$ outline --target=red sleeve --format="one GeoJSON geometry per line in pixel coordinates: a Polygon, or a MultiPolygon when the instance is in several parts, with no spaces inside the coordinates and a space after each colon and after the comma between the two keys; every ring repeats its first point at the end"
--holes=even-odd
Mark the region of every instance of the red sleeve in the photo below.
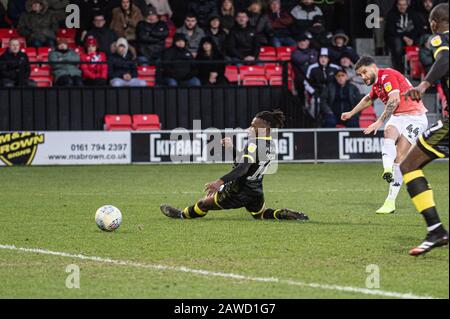
{"type": "Polygon", "coordinates": [[[384,91],[388,94],[388,95],[394,91],[400,91],[399,79],[397,78],[397,74],[396,74],[392,72],[387,72],[385,73],[386,77],[384,77],[382,83],[384,91]]]}
{"type": "MultiPolygon", "coordinates": [[[[83,74],[83,78],[86,79],[94,79],[95,77],[95,73],[91,71],[90,66],[89,64],[81,64],[81,69],[83,74]]],[[[88,56],[86,54],[82,54],[81,57],[81,61],[85,62],[89,62],[88,56]]]]}

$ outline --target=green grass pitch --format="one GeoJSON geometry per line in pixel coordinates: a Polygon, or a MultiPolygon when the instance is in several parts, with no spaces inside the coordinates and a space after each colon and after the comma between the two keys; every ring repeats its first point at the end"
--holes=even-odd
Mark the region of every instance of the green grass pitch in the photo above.
{"type": "MultiPolygon", "coordinates": [[[[28,167],[0,169],[1,190],[0,195],[0,245],[12,245],[23,248],[38,248],[56,252],[85,255],[137,263],[178,267],[264,278],[277,278],[281,280],[268,282],[203,275],[171,269],[160,269],[112,264],[55,255],[0,249],[0,298],[306,298],[381,298],[386,296],[339,290],[336,286],[366,288],[367,265],[378,264],[380,273],[380,289],[384,291],[442,298],[449,298],[449,249],[436,249],[424,257],[412,258],[406,252],[423,240],[426,230],[423,219],[415,210],[404,188],[399,195],[396,215],[378,216],[374,212],[383,202],[387,192],[387,185],[381,178],[381,163],[368,164],[280,164],[278,173],[265,178],[266,203],[273,208],[285,207],[302,210],[310,216],[310,222],[255,221],[245,210],[210,212],[205,218],[196,220],[171,220],[160,213],[159,204],[166,203],[182,208],[200,198],[204,184],[219,177],[229,170],[230,165],[182,165],[67,167],[28,167]],[[123,214],[123,223],[117,231],[110,233],[100,231],[95,224],[94,215],[97,208],[109,203],[120,208],[123,214]],[[80,289],[66,288],[66,266],[73,263],[80,267],[80,289]],[[292,285],[284,280],[313,284],[308,286],[292,285]]],[[[424,169],[435,192],[435,200],[444,224],[448,229],[449,205],[448,163],[433,163],[424,169]]]]}

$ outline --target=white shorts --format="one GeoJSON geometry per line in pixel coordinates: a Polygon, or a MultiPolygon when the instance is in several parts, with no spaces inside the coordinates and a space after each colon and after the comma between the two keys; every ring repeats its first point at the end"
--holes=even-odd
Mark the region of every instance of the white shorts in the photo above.
{"type": "Polygon", "coordinates": [[[428,125],[428,120],[426,114],[418,115],[410,115],[404,114],[406,115],[392,115],[384,127],[392,126],[396,128],[399,132],[402,135],[412,144],[414,144],[421,134],[427,129],[428,125]]]}

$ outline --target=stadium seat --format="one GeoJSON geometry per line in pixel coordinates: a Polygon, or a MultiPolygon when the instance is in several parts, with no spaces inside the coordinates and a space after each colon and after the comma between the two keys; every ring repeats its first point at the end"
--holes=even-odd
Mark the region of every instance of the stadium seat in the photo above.
{"type": "Polygon", "coordinates": [[[237,66],[231,65],[227,65],[225,69],[225,76],[231,84],[239,81],[239,70],[237,66]]]}
{"type": "Polygon", "coordinates": [[[38,61],[37,56],[36,48],[32,47],[27,47],[29,48],[22,48],[21,51],[26,54],[30,62],[36,62],[38,61]]]}
{"type": "Polygon", "coordinates": [[[2,55],[7,49],[8,48],[0,48],[0,55],[2,55]]]}
{"type": "Polygon", "coordinates": [[[20,37],[16,29],[8,28],[0,28],[0,37],[1,39],[6,38],[10,39],[11,38],[20,37]]]}
{"type": "Polygon", "coordinates": [[[37,55],[38,61],[47,62],[48,60],[48,56],[52,49],[51,47],[39,47],[37,50],[37,55]]]}
{"type": "Polygon", "coordinates": [[[31,69],[30,76],[31,77],[43,77],[50,76],[50,70],[47,66],[47,68],[39,67],[34,67],[31,69]]]}
{"type": "Polygon", "coordinates": [[[240,77],[242,82],[244,86],[246,85],[248,86],[267,85],[268,81],[267,82],[265,67],[263,66],[249,66],[243,65],[245,66],[240,66],[239,71],[240,77]]]}
{"type": "Polygon", "coordinates": [[[265,69],[267,80],[269,81],[269,85],[282,85],[282,72],[283,70],[281,66],[277,65],[273,66],[274,65],[266,65],[265,69]]]}
{"type": "Polygon", "coordinates": [[[67,40],[69,44],[77,42],[75,41],[76,35],[76,29],[74,28],[63,28],[58,30],[56,38],[62,38],[67,39],[67,40]]]}
{"type": "Polygon", "coordinates": [[[279,60],[286,61],[290,61],[292,52],[295,50],[295,47],[283,46],[277,48],[277,59],[279,60]]]}
{"type": "Polygon", "coordinates": [[[147,85],[148,86],[153,87],[151,86],[155,86],[156,78],[156,67],[154,66],[138,66],[138,78],[146,81],[147,85]]]}
{"type": "Polygon", "coordinates": [[[159,130],[161,129],[161,125],[158,114],[139,114],[137,115],[133,115],[132,118],[133,122],[132,126],[133,130],[159,130]]]}
{"type": "Polygon", "coordinates": [[[35,77],[30,77],[30,79],[36,82],[37,87],[52,87],[53,85],[53,78],[50,76],[33,76],[35,77]]]}
{"type": "Polygon", "coordinates": [[[409,76],[413,78],[414,79],[421,79],[424,74],[425,76],[425,70],[421,62],[420,63],[419,53],[420,47],[418,46],[405,46],[405,70],[409,70],[409,76]]]}
{"type": "Polygon", "coordinates": [[[264,46],[260,48],[259,59],[259,60],[266,61],[276,61],[277,59],[277,53],[275,48],[273,47],[268,46],[264,46]]]}
{"type": "Polygon", "coordinates": [[[125,115],[121,114],[123,115],[105,115],[105,122],[104,129],[108,131],[121,130],[132,130],[132,123],[131,116],[129,115],[125,115]]]}

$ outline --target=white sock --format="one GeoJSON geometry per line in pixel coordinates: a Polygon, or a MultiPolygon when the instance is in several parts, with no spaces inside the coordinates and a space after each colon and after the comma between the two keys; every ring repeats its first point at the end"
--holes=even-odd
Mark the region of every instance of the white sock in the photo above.
{"type": "Polygon", "coordinates": [[[400,190],[403,183],[403,178],[402,174],[400,170],[400,164],[396,163],[394,165],[393,163],[394,177],[394,182],[390,183],[389,189],[389,193],[387,199],[391,200],[395,200],[398,195],[400,190]]]}
{"type": "Polygon", "coordinates": [[[384,142],[384,143],[382,147],[382,154],[383,166],[385,170],[388,169],[392,169],[396,156],[397,158],[397,153],[395,143],[395,141],[391,139],[386,139],[385,137],[384,142]]]}

